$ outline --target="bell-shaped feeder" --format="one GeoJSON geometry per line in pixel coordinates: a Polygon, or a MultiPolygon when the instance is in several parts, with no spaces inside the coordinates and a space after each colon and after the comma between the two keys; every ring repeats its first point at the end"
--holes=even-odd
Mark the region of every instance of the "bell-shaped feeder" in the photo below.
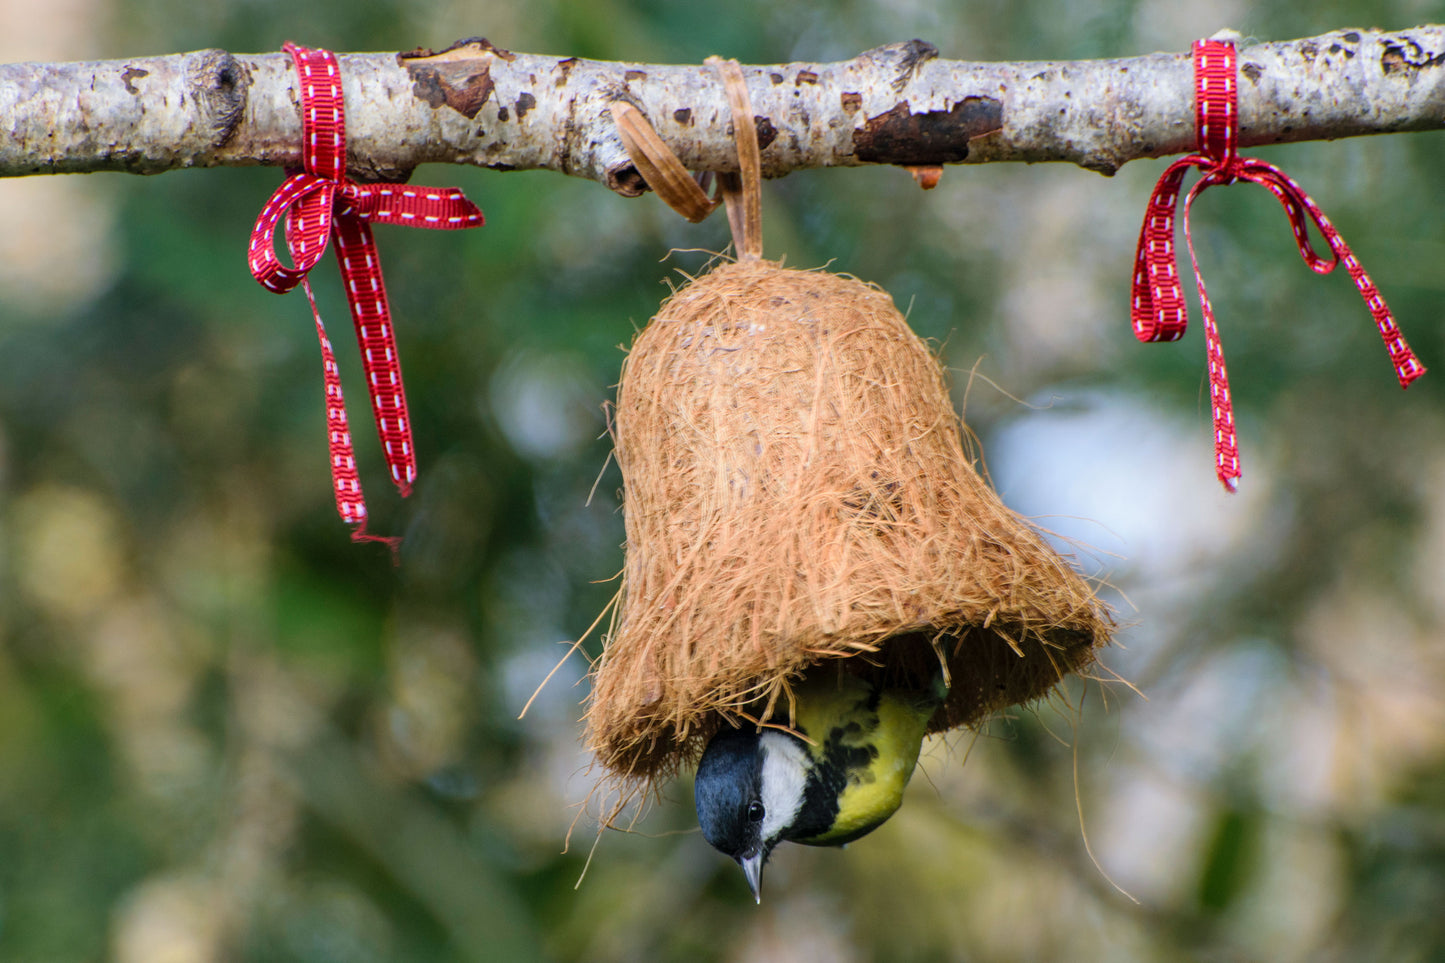
{"type": "MultiPolygon", "coordinates": [[[[930,722],[930,732],[979,724],[1007,707],[1043,698],[1067,675],[1090,665],[1114,624],[1093,588],[1025,521],[1006,507],[976,471],[939,362],[881,289],[848,276],[791,269],[758,258],[757,213],[733,219],[742,259],[719,266],[675,292],[636,339],[624,363],[612,431],[623,480],[626,557],[620,601],[594,670],[586,720],[587,742],[609,774],[628,785],[648,785],[695,761],[707,739],[725,722],[763,721],[786,702],[789,684],[824,663],[925,689],[942,668],[949,695],[930,722]]],[[[756,147],[750,177],[745,137],[739,136],[745,211],[757,204],[756,147]]]]}

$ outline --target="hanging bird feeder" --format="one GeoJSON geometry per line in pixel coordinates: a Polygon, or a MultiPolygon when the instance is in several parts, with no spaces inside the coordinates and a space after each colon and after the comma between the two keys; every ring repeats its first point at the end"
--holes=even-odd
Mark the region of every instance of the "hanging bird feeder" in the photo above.
{"type": "MultiPolygon", "coordinates": [[[[1008,707],[1044,698],[1067,674],[1088,667],[1114,627],[1094,589],[979,477],[939,363],[882,289],[850,277],[786,268],[759,258],[758,157],[751,124],[739,124],[741,193],[726,191],[740,260],[717,267],[674,293],[633,343],[622,369],[613,432],[623,483],[626,555],[620,602],[594,671],[586,718],[588,745],[610,776],[639,789],[694,762],[708,739],[724,724],[763,723],[786,706],[790,684],[822,663],[923,688],[942,670],[949,694],[928,725],[932,733],[980,723],[1008,707]]],[[[729,89],[735,117],[752,117],[735,63],[729,89]]]]}

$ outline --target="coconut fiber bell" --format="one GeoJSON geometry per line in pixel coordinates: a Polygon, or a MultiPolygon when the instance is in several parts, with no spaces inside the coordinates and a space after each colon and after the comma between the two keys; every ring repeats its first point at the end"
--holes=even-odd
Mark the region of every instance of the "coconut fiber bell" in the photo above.
{"type": "Polygon", "coordinates": [[[1085,668],[1112,633],[1113,621],[1094,591],[1033,527],[1009,510],[976,471],[938,359],[909,327],[886,291],[851,277],[785,267],[747,255],[759,247],[755,238],[739,242],[742,260],[721,265],[677,290],[636,338],[623,365],[612,428],[622,477],[627,552],[619,605],[594,671],[586,721],[588,746],[613,778],[639,788],[694,762],[708,739],[726,722],[761,721],[786,704],[789,685],[823,662],[922,688],[943,664],[949,694],[928,724],[931,733],[980,723],[1004,708],[1044,697],[1066,674],[1085,668]]]}

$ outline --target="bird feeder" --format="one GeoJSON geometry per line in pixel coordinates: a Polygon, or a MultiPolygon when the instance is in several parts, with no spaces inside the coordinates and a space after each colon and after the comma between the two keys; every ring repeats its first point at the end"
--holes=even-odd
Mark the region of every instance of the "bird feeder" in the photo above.
{"type": "Polygon", "coordinates": [[[646,787],[694,762],[708,739],[724,724],[766,721],[787,704],[789,684],[821,666],[888,676],[890,683],[926,688],[942,667],[949,694],[928,725],[932,733],[981,723],[1009,706],[1039,700],[1065,677],[1090,665],[1113,631],[1113,621],[1094,591],[1033,527],[1007,508],[978,473],[937,358],[910,328],[886,292],[856,278],[788,268],[760,259],[756,229],[739,241],[740,261],[723,263],[675,292],[635,340],[624,362],[612,431],[623,482],[626,558],[619,605],[593,671],[586,715],[587,744],[610,776],[631,787],[646,787]]]}

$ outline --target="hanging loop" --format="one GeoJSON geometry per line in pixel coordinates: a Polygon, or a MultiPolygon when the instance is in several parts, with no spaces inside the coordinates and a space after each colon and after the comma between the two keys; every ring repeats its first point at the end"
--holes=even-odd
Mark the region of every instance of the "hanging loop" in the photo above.
{"type": "Polygon", "coordinates": [[[762,250],[761,213],[761,170],[760,151],[751,101],[740,65],[736,60],[727,60],[714,56],[704,62],[718,71],[724,83],[733,119],[734,139],[738,152],[739,174],[720,174],[719,179],[739,260],[761,259],[762,250]]]}
{"type": "Polygon", "coordinates": [[[675,211],[692,223],[702,222],[718,205],[720,201],[708,197],[703,188],[685,168],[672,150],[656,132],[642,112],[633,105],[623,100],[610,104],[610,111],[629,157],[650,188],[675,211]]]}

